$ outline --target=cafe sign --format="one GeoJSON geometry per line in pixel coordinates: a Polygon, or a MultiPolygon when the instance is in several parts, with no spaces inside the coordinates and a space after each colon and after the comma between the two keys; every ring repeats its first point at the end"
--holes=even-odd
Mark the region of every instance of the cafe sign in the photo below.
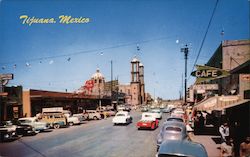
{"type": "Polygon", "coordinates": [[[229,74],[229,72],[218,68],[207,66],[196,65],[197,70],[192,72],[191,75],[197,78],[196,83],[202,82],[203,81],[207,81],[217,79],[228,76],[229,74]]]}

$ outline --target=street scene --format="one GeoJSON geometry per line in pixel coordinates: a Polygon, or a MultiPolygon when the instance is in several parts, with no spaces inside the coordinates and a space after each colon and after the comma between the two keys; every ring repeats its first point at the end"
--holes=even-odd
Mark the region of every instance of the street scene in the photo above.
{"type": "Polygon", "coordinates": [[[96,0],[74,1],[66,0],[60,1],[0,0],[0,157],[145,157],[250,157],[250,35],[249,0],[205,0],[201,1],[169,0],[148,0],[132,1],[96,0]]]}

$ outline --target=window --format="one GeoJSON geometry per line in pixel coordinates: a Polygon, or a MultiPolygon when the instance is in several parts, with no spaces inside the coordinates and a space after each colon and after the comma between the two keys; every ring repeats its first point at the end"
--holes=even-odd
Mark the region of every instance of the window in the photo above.
{"type": "Polygon", "coordinates": [[[166,127],[166,131],[174,131],[181,132],[181,129],[177,127],[166,127]]]}
{"type": "Polygon", "coordinates": [[[99,83],[102,83],[102,80],[100,78],[99,83]]]}

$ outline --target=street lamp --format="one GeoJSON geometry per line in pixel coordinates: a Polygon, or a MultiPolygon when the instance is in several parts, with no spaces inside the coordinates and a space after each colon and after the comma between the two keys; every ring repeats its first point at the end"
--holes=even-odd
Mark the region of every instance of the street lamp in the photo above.
{"type": "Polygon", "coordinates": [[[181,48],[181,52],[184,52],[185,66],[185,82],[184,86],[185,92],[184,90],[185,94],[184,92],[185,95],[184,102],[185,106],[187,103],[187,92],[186,94],[187,90],[187,65],[188,53],[189,51],[187,45],[188,47],[187,43],[184,48],[181,48]]]}

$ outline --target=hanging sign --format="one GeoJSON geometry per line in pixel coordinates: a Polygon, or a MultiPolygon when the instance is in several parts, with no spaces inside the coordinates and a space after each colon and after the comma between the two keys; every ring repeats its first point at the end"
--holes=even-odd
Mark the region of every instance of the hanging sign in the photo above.
{"type": "Polygon", "coordinates": [[[207,81],[217,79],[228,76],[229,74],[229,72],[218,68],[207,66],[196,65],[197,70],[192,72],[191,75],[197,78],[196,83],[202,82],[203,81],[207,81]]]}
{"type": "Polygon", "coordinates": [[[1,80],[0,84],[3,86],[7,85],[8,81],[13,79],[14,75],[12,74],[0,74],[0,82],[1,80]]]}

